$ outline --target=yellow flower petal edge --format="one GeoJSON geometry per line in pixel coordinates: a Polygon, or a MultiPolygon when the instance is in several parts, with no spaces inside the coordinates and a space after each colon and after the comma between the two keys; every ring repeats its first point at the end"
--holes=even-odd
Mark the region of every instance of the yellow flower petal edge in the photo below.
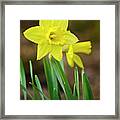
{"type": "Polygon", "coordinates": [[[53,45],[55,46],[52,46],[52,49],[50,54],[58,61],[61,61],[62,59],[62,46],[60,46],[56,45],[57,46],[53,45]]]}
{"type": "Polygon", "coordinates": [[[70,45],[75,43],[79,41],[77,37],[72,33],[69,31],[67,31],[63,34],[62,39],[66,41],[66,43],[64,44],[70,45]]]}
{"type": "Polygon", "coordinates": [[[81,42],[74,44],[73,45],[73,49],[74,53],[81,53],[90,54],[91,52],[91,46],[92,48],[91,43],[90,41],[85,41],[87,42],[81,42]]]}
{"type": "Polygon", "coordinates": [[[42,44],[47,42],[46,35],[45,37],[45,32],[43,28],[39,26],[35,26],[35,27],[28,28],[28,29],[23,32],[23,33],[25,37],[26,38],[31,41],[37,44],[40,44],[38,43],[42,44]]]}
{"type": "Polygon", "coordinates": [[[81,68],[84,69],[83,63],[81,59],[78,55],[74,54],[73,57],[74,62],[81,68]]]}
{"type": "Polygon", "coordinates": [[[67,61],[70,66],[73,67],[74,67],[73,54],[73,50],[72,46],[69,46],[69,49],[67,53],[66,54],[67,61]]]}
{"type": "Polygon", "coordinates": [[[38,44],[37,47],[37,60],[39,60],[43,58],[45,56],[50,53],[51,49],[51,46],[46,44],[40,45],[42,44],[38,44]],[[43,46],[44,46],[44,47],[43,48],[43,46]]]}
{"type": "Polygon", "coordinates": [[[67,51],[66,55],[67,61],[70,66],[73,67],[74,67],[74,61],[80,68],[84,69],[83,63],[81,59],[78,55],[74,54],[73,48],[71,44],[69,47],[68,53],[67,51]]]}
{"type": "Polygon", "coordinates": [[[50,27],[54,28],[52,27],[56,28],[55,27],[65,30],[67,30],[68,24],[68,20],[40,20],[39,23],[39,25],[45,27],[47,29],[48,28],[49,29],[50,27]]]}

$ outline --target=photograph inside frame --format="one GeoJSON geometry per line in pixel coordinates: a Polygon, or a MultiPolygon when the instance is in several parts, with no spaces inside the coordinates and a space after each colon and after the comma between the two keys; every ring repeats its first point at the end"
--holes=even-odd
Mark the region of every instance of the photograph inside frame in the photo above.
{"type": "Polygon", "coordinates": [[[20,99],[23,100],[100,100],[100,20],[20,20],[20,99]]]}

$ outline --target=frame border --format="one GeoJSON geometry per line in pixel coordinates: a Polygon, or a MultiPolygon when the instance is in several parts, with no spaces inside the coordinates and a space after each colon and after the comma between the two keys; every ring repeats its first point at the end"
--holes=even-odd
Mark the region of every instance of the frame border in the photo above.
{"type": "Polygon", "coordinates": [[[1,30],[0,34],[1,38],[0,44],[1,48],[0,57],[0,89],[0,119],[119,119],[120,117],[120,110],[119,99],[120,101],[119,94],[119,83],[120,78],[119,73],[119,57],[120,59],[119,53],[120,49],[119,47],[119,43],[120,35],[119,37],[120,32],[119,30],[120,26],[119,22],[120,18],[120,1],[118,0],[103,0],[99,1],[92,0],[94,1],[82,0],[75,1],[73,0],[59,1],[55,0],[49,1],[51,0],[46,0],[44,1],[2,1],[1,4],[1,16],[0,23],[1,21],[1,26],[0,30],[1,30]],[[5,77],[5,5],[115,5],[115,115],[5,115],[5,77]]]}

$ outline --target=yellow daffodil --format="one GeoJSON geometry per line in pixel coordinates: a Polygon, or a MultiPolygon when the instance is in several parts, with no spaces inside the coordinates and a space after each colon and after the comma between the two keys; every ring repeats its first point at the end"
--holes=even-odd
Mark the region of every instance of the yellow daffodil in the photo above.
{"type": "Polygon", "coordinates": [[[29,40],[37,44],[37,60],[39,60],[43,58],[45,56],[49,54],[55,58],[56,60],[60,61],[62,58],[62,47],[65,45],[70,45],[76,43],[78,40],[76,36],[69,31],[67,31],[68,24],[68,20],[40,20],[39,22],[39,26],[35,26],[28,29],[24,32],[24,36],[29,40]]]}
{"type": "Polygon", "coordinates": [[[66,51],[66,56],[68,63],[71,67],[74,67],[74,61],[80,68],[84,69],[84,67],[83,63],[81,59],[78,55],[75,54],[77,53],[81,53],[90,54],[91,52],[91,42],[89,41],[85,42],[82,42],[76,43],[72,45],[66,46],[67,47],[63,50],[67,50],[68,49],[67,53],[66,51]]]}

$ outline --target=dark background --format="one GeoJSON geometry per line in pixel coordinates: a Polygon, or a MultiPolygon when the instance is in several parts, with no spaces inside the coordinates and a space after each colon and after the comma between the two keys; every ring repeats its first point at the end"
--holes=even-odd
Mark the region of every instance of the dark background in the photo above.
{"type": "MultiPolygon", "coordinates": [[[[82,54],[80,54],[85,66],[85,70],[89,78],[92,89],[94,95],[94,99],[97,100],[101,99],[100,98],[100,21],[98,20],[69,20],[69,24],[68,29],[69,30],[77,36],[80,41],[86,41],[90,40],[92,43],[92,51],[90,55],[82,54]]],[[[29,84],[30,79],[29,64],[29,60],[32,60],[33,66],[33,72],[38,75],[38,76],[40,80],[44,91],[47,96],[46,84],[42,60],[38,61],[37,62],[36,57],[37,51],[36,53],[37,47],[37,45],[32,42],[28,40],[23,36],[23,32],[27,29],[33,26],[38,26],[39,21],[37,20],[21,20],[20,23],[20,56],[24,62],[26,75],[27,81],[27,86],[30,92],[32,93],[31,88],[29,84]]],[[[72,88],[73,86],[73,68],[71,71],[71,69],[66,61],[65,57],[64,55],[65,66],[65,70],[70,84],[72,88]]],[[[80,81],[80,86],[81,84],[81,79],[80,81]]],[[[22,97],[22,94],[21,95],[22,97]]]]}

